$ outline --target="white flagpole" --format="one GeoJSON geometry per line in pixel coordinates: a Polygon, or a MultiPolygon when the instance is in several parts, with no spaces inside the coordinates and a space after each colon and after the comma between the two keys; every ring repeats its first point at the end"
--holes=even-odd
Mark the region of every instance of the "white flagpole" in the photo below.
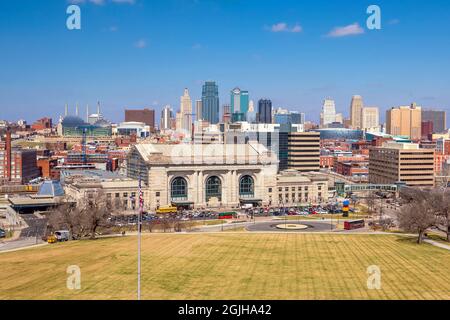
{"type": "Polygon", "coordinates": [[[141,229],[142,199],[141,181],[141,177],[139,177],[139,204],[138,225],[138,279],[137,298],[139,302],[141,299],[141,229]]]}

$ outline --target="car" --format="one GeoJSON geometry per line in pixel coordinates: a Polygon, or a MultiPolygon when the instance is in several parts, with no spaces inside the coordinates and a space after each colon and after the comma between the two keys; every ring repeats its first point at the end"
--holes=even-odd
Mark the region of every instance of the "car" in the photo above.
{"type": "Polygon", "coordinates": [[[0,229],[0,238],[5,238],[6,236],[6,231],[2,229],[0,229]]]}

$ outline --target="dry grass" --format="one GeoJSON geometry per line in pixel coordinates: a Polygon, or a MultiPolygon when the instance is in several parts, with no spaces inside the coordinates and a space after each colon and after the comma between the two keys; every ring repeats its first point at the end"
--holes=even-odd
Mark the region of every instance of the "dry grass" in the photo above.
{"type": "MultiPolygon", "coordinates": [[[[224,233],[220,234],[167,234],[147,235],[143,237],[143,298],[148,299],[450,299],[450,255],[448,251],[425,244],[420,246],[403,237],[393,235],[281,234],[224,233]],[[366,268],[371,265],[378,265],[382,272],[382,290],[368,290],[366,268]]],[[[137,237],[125,237],[59,244],[17,252],[0,254],[0,299],[135,299],[137,237]],[[79,265],[82,273],[82,290],[72,292],[66,288],[66,268],[70,265],[79,265]]]]}

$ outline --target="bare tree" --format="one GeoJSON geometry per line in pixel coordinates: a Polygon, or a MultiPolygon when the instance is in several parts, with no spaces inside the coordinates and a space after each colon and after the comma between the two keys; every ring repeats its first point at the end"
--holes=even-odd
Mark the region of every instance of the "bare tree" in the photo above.
{"type": "Polygon", "coordinates": [[[82,210],[73,203],[62,203],[50,214],[48,223],[50,228],[54,231],[63,229],[67,229],[70,233],[70,240],[76,239],[81,237],[83,233],[82,218],[82,210]]]}
{"type": "Polygon", "coordinates": [[[368,213],[370,215],[372,215],[374,213],[374,209],[376,204],[376,198],[374,193],[372,192],[371,191],[367,199],[368,213]]]}
{"type": "Polygon", "coordinates": [[[105,194],[101,191],[97,191],[96,193],[84,200],[84,204],[82,210],[82,223],[88,231],[91,239],[95,239],[97,230],[100,227],[104,227],[109,226],[108,219],[111,215],[111,208],[106,198],[105,194]]]}
{"type": "Polygon", "coordinates": [[[151,220],[147,222],[147,228],[150,233],[151,233],[155,230],[156,230],[159,224],[155,219],[151,219],[151,220]]]}
{"type": "Polygon", "coordinates": [[[399,226],[404,230],[410,232],[418,233],[417,243],[422,244],[424,234],[428,228],[435,226],[437,220],[435,210],[433,204],[435,196],[434,192],[417,189],[404,190],[404,197],[410,202],[403,206],[398,215],[399,226]]]}
{"type": "Polygon", "coordinates": [[[383,231],[387,231],[389,230],[395,226],[394,220],[390,218],[383,218],[385,219],[381,219],[379,223],[380,223],[380,227],[381,227],[383,231]]]}
{"type": "Polygon", "coordinates": [[[443,192],[439,192],[435,195],[433,203],[433,207],[437,216],[436,227],[441,231],[445,233],[447,241],[450,242],[450,191],[444,190],[443,192]]]}

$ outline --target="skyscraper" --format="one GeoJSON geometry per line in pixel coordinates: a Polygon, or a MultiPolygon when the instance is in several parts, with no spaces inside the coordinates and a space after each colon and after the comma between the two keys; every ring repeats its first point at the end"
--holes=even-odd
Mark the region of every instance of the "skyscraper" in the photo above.
{"type": "Polygon", "coordinates": [[[401,106],[397,108],[393,108],[387,111],[386,116],[386,133],[393,135],[401,135],[410,137],[410,139],[415,140],[419,140],[421,137],[421,107],[412,104],[411,106],[401,106]]]}
{"type": "Polygon", "coordinates": [[[238,121],[246,121],[249,105],[249,96],[248,91],[244,91],[239,88],[236,88],[231,91],[231,107],[233,122],[238,121]]]}
{"type": "Polygon", "coordinates": [[[304,124],[305,122],[305,113],[293,112],[291,112],[291,123],[294,124],[304,124]]]}
{"type": "Polygon", "coordinates": [[[219,123],[219,95],[218,86],[215,81],[206,81],[202,89],[202,116],[203,120],[207,121],[212,124],[216,124],[219,123]]]}
{"type": "Polygon", "coordinates": [[[433,125],[433,129],[434,133],[443,133],[446,129],[446,113],[445,111],[424,109],[422,111],[422,122],[432,121],[433,125]]]}
{"type": "Polygon", "coordinates": [[[360,129],[367,130],[373,129],[377,129],[379,126],[379,109],[376,107],[365,107],[362,109],[361,116],[361,125],[360,129]]]}
{"type": "Polygon", "coordinates": [[[202,120],[202,100],[196,100],[195,106],[196,110],[195,109],[196,113],[196,119],[197,121],[202,120]]]}
{"type": "Polygon", "coordinates": [[[247,121],[250,123],[256,123],[256,120],[257,114],[254,108],[254,101],[252,100],[250,100],[247,114],[247,121]]]}
{"type": "Polygon", "coordinates": [[[180,101],[180,111],[182,119],[181,128],[181,129],[185,131],[190,132],[192,127],[192,101],[189,94],[189,89],[185,88],[183,96],[181,96],[180,101]]]}
{"type": "Polygon", "coordinates": [[[322,107],[321,120],[321,126],[324,127],[335,122],[336,122],[336,111],[335,104],[334,100],[329,99],[325,99],[322,107]]]}
{"type": "Polygon", "coordinates": [[[361,96],[357,95],[356,95],[352,97],[350,109],[350,115],[351,127],[354,129],[361,129],[362,123],[361,125],[361,120],[363,105],[363,100],[361,96]]]}
{"type": "Polygon", "coordinates": [[[267,99],[260,99],[258,102],[258,117],[257,121],[260,123],[268,123],[268,124],[272,123],[272,104],[271,100],[267,99]]]}
{"type": "Polygon", "coordinates": [[[173,112],[170,106],[171,105],[166,105],[163,109],[161,113],[161,117],[160,130],[170,130],[171,128],[172,120],[173,116],[173,112]]]}

